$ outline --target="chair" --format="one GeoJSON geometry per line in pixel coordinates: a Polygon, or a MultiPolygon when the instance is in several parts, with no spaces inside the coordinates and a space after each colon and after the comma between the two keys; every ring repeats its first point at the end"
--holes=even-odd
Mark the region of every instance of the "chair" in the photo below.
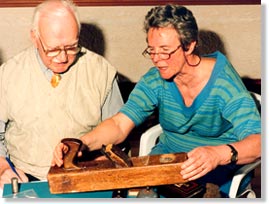
{"type": "MultiPolygon", "coordinates": [[[[256,194],[251,187],[251,184],[247,184],[249,185],[241,192],[239,192],[240,183],[245,176],[252,171],[261,164],[261,159],[260,159],[252,163],[248,164],[247,164],[243,166],[235,172],[235,174],[233,177],[229,192],[229,197],[231,198],[235,198],[243,196],[245,196],[248,198],[256,198],[256,194]]],[[[151,148],[155,145],[160,134],[163,132],[161,127],[160,124],[158,124],[146,130],[143,134],[142,134],[140,139],[139,156],[144,156],[149,154],[151,150],[151,148]]],[[[256,93],[252,92],[252,96],[254,96],[257,101],[261,103],[261,95],[260,95],[256,93]]]]}

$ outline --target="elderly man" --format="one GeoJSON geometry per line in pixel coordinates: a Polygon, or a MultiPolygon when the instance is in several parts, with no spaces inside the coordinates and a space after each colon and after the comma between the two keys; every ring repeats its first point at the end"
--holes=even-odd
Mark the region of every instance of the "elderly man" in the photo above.
{"type": "Polygon", "coordinates": [[[117,112],[123,103],[116,79],[116,69],[106,60],[101,56],[86,49],[78,44],[79,38],[80,24],[75,6],[69,0],[49,0],[38,5],[34,13],[31,35],[33,45],[3,64],[0,69],[0,119],[4,133],[2,137],[3,142],[0,147],[0,188],[5,183],[10,182],[10,178],[16,176],[7,162],[7,156],[11,160],[20,176],[20,182],[38,179],[42,180],[46,179],[52,157],[53,149],[62,138],[69,137],[78,138],[89,132],[98,125],[101,121],[117,112]]]}

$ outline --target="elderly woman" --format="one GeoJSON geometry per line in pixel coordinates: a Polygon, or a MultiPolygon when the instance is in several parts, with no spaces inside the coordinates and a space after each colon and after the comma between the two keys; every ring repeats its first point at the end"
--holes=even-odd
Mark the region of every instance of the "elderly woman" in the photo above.
{"type": "MultiPolygon", "coordinates": [[[[240,77],[231,64],[221,52],[217,52],[204,56],[197,55],[198,28],[195,18],[190,10],[182,6],[176,5],[166,5],[152,8],[146,16],[144,26],[147,36],[147,47],[143,53],[144,57],[151,59],[154,65],[139,81],[125,104],[117,114],[100,124],[96,129],[80,138],[91,150],[100,149],[102,144],[119,143],[123,141],[134,127],[139,125],[157,109],[159,113],[159,122],[164,131],[158,143],[152,150],[150,154],[159,154],[177,152],[188,152],[188,158],[182,165],[182,169],[180,173],[184,179],[196,180],[201,183],[213,183],[219,185],[224,197],[228,194],[229,184],[233,174],[242,164],[252,162],[261,156],[261,127],[260,115],[250,94],[242,82],[240,77]]],[[[52,165],[62,165],[62,151],[67,149],[61,142],[55,149],[52,165]]]]}

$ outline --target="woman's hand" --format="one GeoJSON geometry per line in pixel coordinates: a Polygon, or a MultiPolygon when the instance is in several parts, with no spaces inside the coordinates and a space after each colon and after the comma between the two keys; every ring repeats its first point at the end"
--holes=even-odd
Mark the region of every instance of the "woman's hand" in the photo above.
{"type": "MultiPolygon", "coordinates": [[[[194,180],[195,180],[205,175],[209,172],[214,169],[219,165],[223,158],[223,155],[221,155],[221,150],[226,147],[218,146],[206,146],[202,147],[199,147],[194,149],[188,153],[188,159],[184,162],[183,163],[181,167],[181,172],[180,172],[183,178],[183,179],[194,180]]],[[[227,152],[227,149],[223,150],[227,152]]],[[[227,158],[227,161],[229,161],[229,158],[227,158]]]]}

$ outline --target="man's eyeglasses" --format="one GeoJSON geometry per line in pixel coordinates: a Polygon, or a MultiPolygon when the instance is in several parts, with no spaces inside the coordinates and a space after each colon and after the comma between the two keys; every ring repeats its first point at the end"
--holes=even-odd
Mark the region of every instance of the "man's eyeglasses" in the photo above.
{"type": "Polygon", "coordinates": [[[170,59],[171,55],[175,53],[182,45],[179,45],[176,49],[168,53],[163,52],[159,53],[155,53],[150,51],[150,48],[146,48],[143,52],[142,54],[145,58],[149,59],[153,59],[155,55],[158,55],[160,59],[165,60],[170,59]]]}
{"type": "Polygon", "coordinates": [[[58,56],[63,50],[67,55],[75,55],[81,51],[81,47],[78,45],[66,47],[62,48],[58,47],[51,49],[45,49],[44,45],[39,35],[37,35],[41,45],[43,51],[46,55],[46,56],[50,57],[54,57],[58,56]]]}

